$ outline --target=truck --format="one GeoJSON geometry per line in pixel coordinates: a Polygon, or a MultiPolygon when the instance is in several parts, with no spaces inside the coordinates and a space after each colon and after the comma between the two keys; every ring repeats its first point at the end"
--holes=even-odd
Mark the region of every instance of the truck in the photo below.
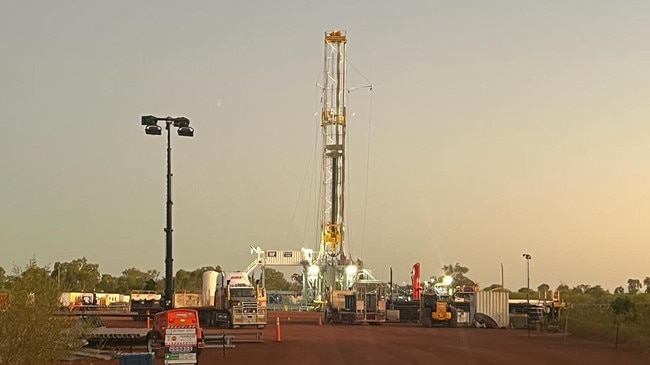
{"type": "Polygon", "coordinates": [[[261,287],[258,280],[253,286],[246,272],[239,271],[227,272],[219,272],[210,270],[204,272],[202,278],[202,293],[174,293],[173,308],[195,310],[198,314],[200,325],[204,327],[226,327],[230,328],[249,327],[265,328],[267,320],[267,297],[265,288],[261,287]]]}
{"type": "Polygon", "coordinates": [[[245,272],[239,271],[234,272],[222,272],[218,273],[215,291],[214,304],[216,310],[214,320],[217,325],[226,325],[230,328],[245,326],[255,326],[260,329],[264,328],[267,322],[266,303],[266,289],[259,286],[259,281],[253,286],[245,272]]]}

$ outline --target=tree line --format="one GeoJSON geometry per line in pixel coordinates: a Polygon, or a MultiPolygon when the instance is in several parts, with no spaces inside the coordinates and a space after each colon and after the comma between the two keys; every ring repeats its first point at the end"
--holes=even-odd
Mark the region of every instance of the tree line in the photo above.
{"type": "MultiPolygon", "coordinates": [[[[146,271],[136,268],[127,268],[118,276],[99,272],[99,264],[89,262],[86,258],[82,257],[68,262],[57,262],[52,265],[39,266],[35,258],[30,261],[27,266],[31,271],[37,271],[51,278],[57,289],[61,292],[97,292],[127,294],[134,290],[152,290],[164,293],[165,279],[159,271],[151,269],[146,271]]],[[[220,265],[201,267],[191,271],[181,269],[176,271],[173,281],[175,292],[201,292],[203,273],[207,271],[223,271],[220,265]]],[[[286,280],[283,273],[273,269],[265,268],[265,285],[270,290],[289,290],[300,291],[302,284],[302,275],[294,274],[290,282],[286,280]]],[[[8,289],[19,279],[25,270],[21,267],[14,267],[10,273],[0,266],[0,289],[8,289]]]]}
{"type": "MultiPolygon", "coordinates": [[[[38,266],[35,259],[30,260],[29,267],[34,270],[38,270],[50,277],[55,281],[57,289],[62,292],[99,292],[129,294],[133,290],[153,290],[164,293],[165,279],[159,271],[152,269],[144,271],[134,267],[123,270],[120,276],[115,276],[100,272],[98,264],[89,262],[84,256],[68,262],[56,262],[52,265],[38,266]]],[[[598,285],[580,284],[572,287],[563,284],[554,289],[565,294],[592,294],[597,296],[608,294],[627,294],[650,293],[650,277],[646,277],[642,280],[631,278],[627,280],[627,286],[618,286],[612,293],[598,285]]],[[[200,267],[191,271],[181,269],[177,270],[173,279],[175,291],[200,292],[202,283],[203,273],[207,271],[223,271],[220,265],[200,267]]],[[[294,273],[287,280],[282,272],[266,267],[264,280],[267,290],[287,290],[299,292],[302,290],[302,273],[294,273]]],[[[437,283],[442,277],[447,275],[452,277],[454,286],[476,286],[480,284],[467,276],[470,269],[458,263],[442,266],[440,276],[431,276],[429,280],[437,283]]],[[[6,289],[19,278],[23,268],[14,267],[10,274],[0,266],[0,289],[6,289]]],[[[543,283],[534,288],[521,288],[513,292],[524,296],[527,291],[534,295],[548,291],[552,289],[548,284],[543,283]]],[[[506,289],[495,283],[481,289],[483,290],[506,289]]]]}

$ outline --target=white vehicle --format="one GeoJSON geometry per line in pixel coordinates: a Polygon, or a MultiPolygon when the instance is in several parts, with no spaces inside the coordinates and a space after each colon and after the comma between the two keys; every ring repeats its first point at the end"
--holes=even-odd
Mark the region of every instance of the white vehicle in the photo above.
{"type": "Polygon", "coordinates": [[[222,272],[218,274],[216,286],[214,304],[217,311],[214,320],[215,324],[226,324],[229,328],[245,326],[255,326],[261,329],[265,327],[267,318],[266,315],[266,295],[265,288],[262,288],[257,285],[252,285],[248,277],[244,272],[237,271],[235,272],[222,272]]]}

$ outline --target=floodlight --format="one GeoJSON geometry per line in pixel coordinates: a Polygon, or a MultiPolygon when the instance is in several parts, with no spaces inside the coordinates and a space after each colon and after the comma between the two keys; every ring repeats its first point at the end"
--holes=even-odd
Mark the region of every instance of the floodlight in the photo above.
{"type": "Polygon", "coordinates": [[[350,265],[346,267],[345,271],[348,276],[352,276],[356,274],[357,272],[357,266],[355,265],[350,265]]]}
{"type": "Polygon", "coordinates": [[[178,117],[173,119],[173,125],[176,127],[188,127],[190,122],[188,118],[184,117],[178,117]]]}
{"type": "Polygon", "coordinates": [[[142,116],[141,119],[141,124],[147,126],[157,125],[158,118],[154,116],[150,115],[146,115],[148,116],[142,116]]]}
{"type": "Polygon", "coordinates": [[[308,267],[308,275],[311,276],[317,276],[320,270],[319,266],[315,265],[312,265],[308,267]]]}
{"type": "Polygon", "coordinates": [[[452,284],[453,280],[454,279],[450,276],[444,276],[442,280],[443,285],[448,286],[450,286],[452,284]]]}
{"type": "Polygon", "coordinates": [[[145,128],[145,133],[149,135],[161,135],[162,131],[162,128],[159,126],[155,124],[153,125],[147,125],[145,128]]]}
{"type": "Polygon", "coordinates": [[[179,127],[177,131],[179,136],[189,137],[193,137],[194,135],[194,129],[191,127],[179,127]]]}

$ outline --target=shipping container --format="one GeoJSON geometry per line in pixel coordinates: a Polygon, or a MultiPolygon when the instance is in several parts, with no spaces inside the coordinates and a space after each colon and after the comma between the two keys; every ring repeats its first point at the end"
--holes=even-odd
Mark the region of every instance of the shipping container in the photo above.
{"type": "Polygon", "coordinates": [[[471,325],[490,327],[506,328],[509,324],[509,293],[504,291],[478,291],[473,296],[470,303],[470,317],[471,325]],[[485,320],[485,316],[486,316],[493,321],[485,320]]]}

